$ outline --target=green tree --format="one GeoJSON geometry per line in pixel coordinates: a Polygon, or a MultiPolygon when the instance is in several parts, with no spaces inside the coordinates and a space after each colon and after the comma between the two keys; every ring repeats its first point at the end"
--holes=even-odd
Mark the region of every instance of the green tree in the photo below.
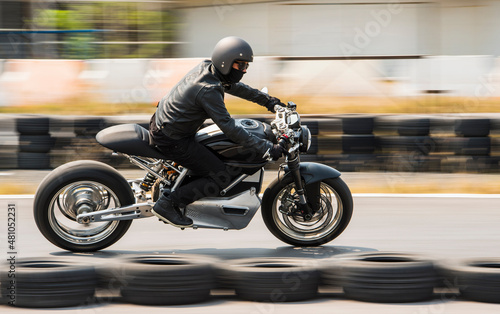
{"type": "Polygon", "coordinates": [[[175,40],[178,22],[171,8],[166,4],[159,3],[123,2],[95,2],[75,3],[68,2],[64,3],[58,3],[57,7],[41,9],[35,13],[35,23],[39,29],[55,29],[62,32],[57,35],[59,57],[64,58],[77,58],[81,59],[94,58],[144,58],[167,57],[172,55],[172,44],[164,43],[175,40]]]}

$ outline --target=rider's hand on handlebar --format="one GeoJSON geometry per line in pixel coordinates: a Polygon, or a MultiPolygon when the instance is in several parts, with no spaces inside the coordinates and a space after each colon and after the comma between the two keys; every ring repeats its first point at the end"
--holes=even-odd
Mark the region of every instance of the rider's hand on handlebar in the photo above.
{"type": "Polygon", "coordinates": [[[285,105],[277,98],[275,97],[270,97],[265,106],[270,112],[275,113],[275,107],[276,105],[283,106],[285,105]]]}
{"type": "Polygon", "coordinates": [[[273,161],[276,161],[283,155],[284,151],[283,147],[280,145],[276,144],[275,143],[271,149],[270,149],[269,153],[272,158],[273,161]]]}
{"type": "Polygon", "coordinates": [[[278,143],[273,145],[273,148],[270,149],[269,153],[272,158],[274,161],[278,160],[281,156],[287,153],[286,145],[286,141],[284,139],[280,139],[278,143]]]}

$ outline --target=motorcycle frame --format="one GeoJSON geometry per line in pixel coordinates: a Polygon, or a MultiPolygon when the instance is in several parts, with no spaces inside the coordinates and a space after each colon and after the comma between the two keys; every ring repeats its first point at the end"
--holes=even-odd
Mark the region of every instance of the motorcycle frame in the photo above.
{"type": "MultiPolygon", "coordinates": [[[[245,180],[258,184],[260,191],[263,181],[264,167],[252,175],[243,174],[235,178],[226,188],[221,191],[217,197],[205,197],[188,205],[184,210],[193,220],[193,229],[201,228],[220,229],[226,230],[235,229],[239,230],[245,228],[253,218],[262,203],[255,186],[234,196],[225,197],[226,193],[245,180]]],[[[145,191],[139,187],[143,179],[128,180],[136,200],[136,204],[122,207],[79,214],[76,219],[80,223],[86,224],[94,222],[139,219],[153,216],[151,210],[155,204],[148,198],[145,191]]],[[[169,161],[142,157],[119,153],[129,159],[131,163],[146,171],[149,175],[162,180],[164,184],[173,185],[172,191],[179,187],[189,172],[187,168],[180,169],[176,167],[169,161]],[[165,167],[175,171],[180,175],[172,182],[160,174],[160,170],[165,167]]]]}

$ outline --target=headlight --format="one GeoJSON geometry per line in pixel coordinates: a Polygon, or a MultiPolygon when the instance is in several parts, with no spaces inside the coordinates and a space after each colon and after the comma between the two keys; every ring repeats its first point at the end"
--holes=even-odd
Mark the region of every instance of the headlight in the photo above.
{"type": "Polygon", "coordinates": [[[300,143],[302,144],[299,149],[300,152],[304,152],[304,153],[308,151],[311,145],[312,141],[312,139],[310,131],[307,127],[308,126],[301,126],[301,130],[300,143]]]}

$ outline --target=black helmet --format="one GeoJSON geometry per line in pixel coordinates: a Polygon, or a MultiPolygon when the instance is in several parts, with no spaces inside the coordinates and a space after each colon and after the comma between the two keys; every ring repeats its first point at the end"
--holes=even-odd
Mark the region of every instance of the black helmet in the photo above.
{"type": "Polygon", "coordinates": [[[216,68],[224,75],[226,75],[231,71],[232,65],[236,60],[240,61],[253,62],[253,52],[249,44],[244,40],[238,37],[230,36],[222,39],[217,43],[213,51],[211,59],[216,68]]]}

